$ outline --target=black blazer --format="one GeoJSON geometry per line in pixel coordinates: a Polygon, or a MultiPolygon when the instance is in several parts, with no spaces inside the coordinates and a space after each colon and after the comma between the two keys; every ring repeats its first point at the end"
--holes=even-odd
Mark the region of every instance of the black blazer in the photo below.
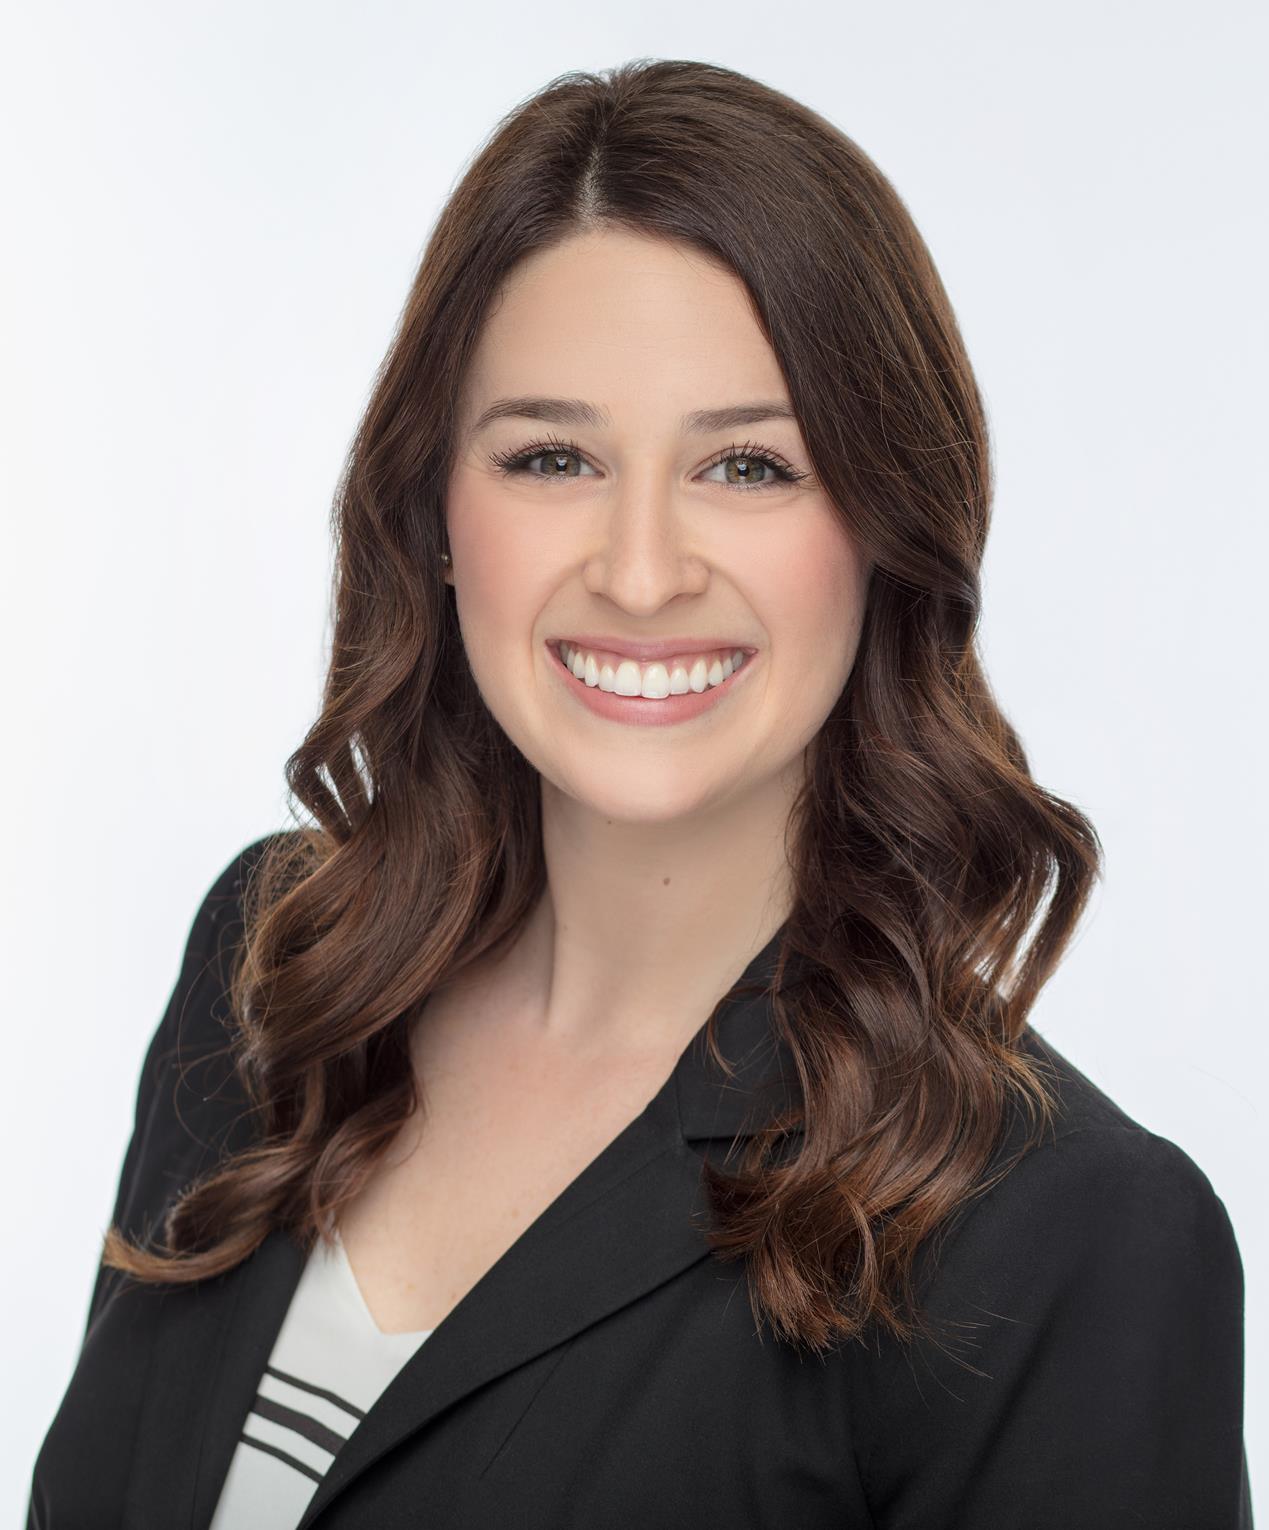
{"type": "MultiPolygon", "coordinates": [[[[716,1159],[787,1091],[792,1074],[762,997],[730,1000],[719,1031],[726,1054],[741,1065],[739,1087],[727,1087],[695,1038],[650,1104],[570,1185],[429,1336],[341,1448],[301,1521],[302,1530],[619,1530],[1127,1530],[1248,1530],[1252,1523],[1242,1432],[1243,1269],[1229,1217],[1207,1178],[1178,1146],[1138,1125],[1032,1030],[1025,1045],[1054,1069],[1062,1094],[1060,1129],[993,1190],[957,1214],[936,1261],[928,1239],[918,1267],[927,1310],[959,1336],[947,1345],[972,1371],[933,1345],[908,1353],[880,1334],[812,1359],[757,1331],[740,1267],[712,1257],[703,1238],[702,1154],[716,1159]]],[[[299,1245],[277,1230],[234,1272],[191,1289],[146,1289],[99,1270],[80,1356],[34,1466],[27,1530],[206,1530],[260,1376],[304,1265],[299,1245]]],[[[258,840],[217,877],[194,920],[179,979],[145,1060],[114,1216],[132,1234],[159,1227],[164,1207],[193,1175],[243,1139],[243,1102],[223,1057],[225,960],[240,927],[241,876],[258,840]]],[[[761,980],[776,949],[774,938],[744,974],[761,980]]]]}

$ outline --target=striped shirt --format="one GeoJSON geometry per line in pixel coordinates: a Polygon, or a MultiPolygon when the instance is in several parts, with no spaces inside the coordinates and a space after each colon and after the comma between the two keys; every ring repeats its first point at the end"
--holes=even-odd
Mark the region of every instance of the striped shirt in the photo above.
{"type": "Polygon", "coordinates": [[[432,1330],[384,1333],[372,1318],[337,1233],[334,1251],[316,1241],[278,1334],[232,1459],[209,1530],[252,1530],[266,1524],[273,1530],[293,1530],[339,1449],[389,1383],[432,1330]]]}

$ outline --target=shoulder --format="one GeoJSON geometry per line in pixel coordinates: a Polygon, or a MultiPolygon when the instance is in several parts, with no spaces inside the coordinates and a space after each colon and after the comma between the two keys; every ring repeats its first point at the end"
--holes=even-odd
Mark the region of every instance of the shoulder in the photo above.
{"type": "Polygon", "coordinates": [[[214,926],[233,922],[241,917],[243,895],[248,881],[265,854],[273,844],[298,837],[299,830],[280,830],[261,836],[235,852],[226,864],[216,873],[201,900],[194,918],[191,934],[205,932],[214,926]]]}
{"type": "MultiPolygon", "coordinates": [[[[1052,1185],[1055,1193],[1078,1190],[1093,1195],[1094,1201],[1150,1186],[1156,1193],[1174,1201],[1215,1201],[1215,1192],[1207,1176],[1180,1146],[1137,1121],[1043,1036],[1028,1025],[1020,1046],[1051,1082],[1056,1104],[1054,1131],[1036,1147],[1028,1178],[1052,1185]]],[[[1028,1153],[1018,1166],[1022,1169],[1033,1156],[1028,1153]]]]}
{"type": "Polygon", "coordinates": [[[1243,1269],[1230,1217],[1207,1175],[1180,1146],[1135,1121],[1048,1043],[1031,1033],[1026,1046],[1042,1059],[1060,1100],[1054,1128],[984,1192],[968,1201],[920,1250],[915,1290],[930,1331],[908,1346],[886,1343],[873,1362],[855,1368],[862,1468],[873,1501],[902,1512],[902,1522],[1097,1526],[1145,1521],[1162,1526],[1234,1525],[1242,1472],[1243,1269]]]}
{"type": "Polygon", "coordinates": [[[278,842],[298,838],[299,830],[281,830],[259,837],[238,850],[215,874],[201,896],[188,929],[178,993],[187,1003],[198,985],[218,984],[222,991],[227,985],[234,948],[242,931],[244,894],[249,881],[270,847],[278,842]]]}
{"type": "MultiPolygon", "coordinates": [[[[1028,1027],[1022,1045],[1050,1080],[1056,1100],[1054,1127],[989,1189],[966,1203],[936,1238],[927,1257],[927,1290],[947,1306],[957,1293],[988,1289],[1034,1307],[1046,1289],[1058,1293],[1081,1279],[1104,1300],[1131,1301],[1142,1284],[1144,1301],[1174,1285],[1184,1271],[1223,1277],[1228,1287],[1241,1282],[1241,1264],[1228,1212],[1206,1173],[1179,1144],[1141,1125],[1049,1042],[1028,1027]]],[[[1015,1140],[1021,1127],[1014,1122],[1005,1145],[1015,1140]]]]}
{"type": "Polygon", "coordinates": [[[188,925],[180,969],[165,1012],[151,1042],[151,1057],[146,1068],[167,1063],[175,1049],[201,1048],[220,1037],[225,1015],[219,1006],[228,989],[233,955],[242,930],[244,891],[254,871],[272,842],[295,831],[283,831],[259,837],[241,848],[217,871],[203,892],[188,925]],[[213,1016],[219,1017],[221,1028],[212,1024],[213,1016]]]}
{"type": "Polygon", "coordinates": [[[1028,1023],[1018,1044],[1020,1049],[1051,1084],[1056,1100],[1058,1129],[1061,1133],[1086,1129],[1118,1128],[1143,1129],[1141,1125],[1049,1041],[1028,1023]]]}
{"type": "MultiPolygon", "coordinates": [[[[244,896],[250,879],[273,843],[298,837],[298,831],[282,830],[259,837],[235,852],[215,875],[201,898],[189,928],[181,974],[164,1019],[168,1042],[179,1049],[182,1061],[182,1085],[190,1088],[189,1065],[211,1048],[222,1054],[233,1024],[228,998],[233,963],[244,929],[244,896]]],[[[211,1092],[206,1079],[200,1089],[205,1097],[211,1092]]]]}
{"type": "Polygon", "coordinates": [[[1184,1284],[1197,1300],[1203,1279],[1219,1280],[1228,1299],[1241,1289],[1241,1264],[1228,1211],[1205,1172],[1177,1143],[1141,1127],[1104,1125],[1077,1127],[1033,1148],[994,1186],[966,1205],[936,1242],[927,1264],[926,1289],[939,1309],[948,1312],[990,1292],[1004,1314],[1041,1313],[1044,1303],[1080,1297],[1087,1317],[1124,1312],[1131,1304],[1172,1301],[1184,1284]]]}
{"type": "Polygon", "coordinates": [[[204,889],[188,927],[178,975],[158,1023],[151,1036],[138,1081],[134,1133],[120,1184],[117,1211],[133,1223],[141,1212],[152,1216],[176,1187],[230,1148],[232,1135],[246,1123],[246,1100],[237,1079],[231,1049],[234,1031],[229,995],[233,958],[242,930],[243,894],[251,875],[277,834],[268,834],[248,843],[223,864],[204,889]]]}

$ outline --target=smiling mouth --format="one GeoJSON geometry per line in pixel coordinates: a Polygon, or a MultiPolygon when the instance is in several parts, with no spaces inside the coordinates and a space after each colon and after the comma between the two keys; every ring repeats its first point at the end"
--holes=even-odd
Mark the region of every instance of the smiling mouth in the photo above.
{"type": "Polygon", "coordinates": [[[658,700],[677,695],[698,694],[723,686],[750,661],[750,653],[742,648],[679,656],[670,660],[644,663],[615,654],[576,649],[565,640],[554,640],[549,645],[570,677],[579,684],[631,699],[658,700]]]}

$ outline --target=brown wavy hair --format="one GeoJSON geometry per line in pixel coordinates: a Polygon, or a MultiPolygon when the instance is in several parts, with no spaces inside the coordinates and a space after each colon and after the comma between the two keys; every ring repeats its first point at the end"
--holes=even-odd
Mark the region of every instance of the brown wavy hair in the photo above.
{"type": "MultiPolygon", "coordinates": [[[[1022,1155],[985,1177],[1015,1106],[1042,1127],[1054,1118],[1049,1085],[1019,1045],[1035,998],[1065,950],[1101,869],[1101,845],[1087,818],[1032,779],[1020,740],[993,698],[975,646],[992,481],[985,410],[946,291],[907,209],[874,162],[824,117],[749,76],[700,61],[638,59],[603,73],[564,73],[504,116],[471,163],[440,214],[352,445],[336,493],[333,647],[319,715],[285,769],[305,826],[272,839],[244,889],[244,933],[231,965],[232,1061],[255,1121],[253,1140],[186,1187],[166,1211],[162,1250],[107,1232],[102,1264],[145,1282],[194,1283],[236,1267],[279,1225],[311,1247],[328,1217],[357,1192],[418,1104],[407,1036],[430,991],[475,958],[511,945],[546,886],[538,812],[540,778],[489,713],[467,663],[441,560],[456,400],[487,307],[519,260],[587,228],[624,228],[695,246],[739,274],[781,366],[815,473],[873,567],[854,670],[813,742],[787,836],[795,893],[771,990],[779,1029],[792,1047],[802,1094],[796,1110],[750,1140],[733,1173],[706,1162],[716,1255],[746,1261],[751,1303],[779,1337],[818,1351],[878,1320],[905,1341],[921,1326],[912,1277],[917,1248],[1022,1155]],[[790,1123],[803,1127],[797,1156],[777,1154],[790,1123]]],[[[717,1058],[714,1008],[705,1037],[717,1058]]]]}

